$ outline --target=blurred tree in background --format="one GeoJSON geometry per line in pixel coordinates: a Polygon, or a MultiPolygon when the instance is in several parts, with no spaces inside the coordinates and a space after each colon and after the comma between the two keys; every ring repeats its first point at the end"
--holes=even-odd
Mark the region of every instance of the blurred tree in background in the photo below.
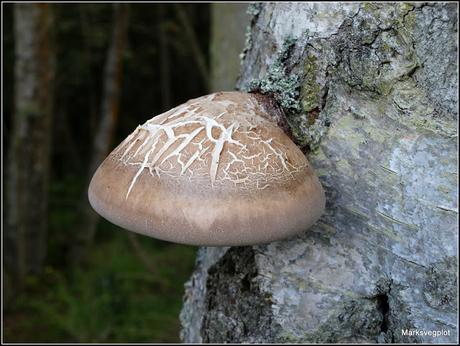
{"type": "Polygon", "coordinates": [[[15,65],[14,70],[14,116],[12,120],[11,141],[8,163],[8,209],[5,242],[8,250],[5,257],[5,263],[9,271],[9,278],[14,281],[19,289],[23,286],[26,276],[41,274],[45,258],[48,202],[48,186],[53,97],[54,51],[52,44],[52,13],[49,4],[34,4],[30,5],[18,4],[14,8],[15,65]]]}
{"type": "Polygon", "coordinates": [[[91,4],[3,4],[4,100],[3,112],[5,167],[4,189],[6,202],[4,228],[4,342],[166,342],[179,340],[178,314],[182,303],[183,285],[193,269],[195,248],[163,242],[124,231],[100,218],[89,208],[86,196],[88,180],[104,157],[138,125],[155,115],[187,100],[208,93],[210,84],[208,62],[210,15],[209,4],[91,4]]]}

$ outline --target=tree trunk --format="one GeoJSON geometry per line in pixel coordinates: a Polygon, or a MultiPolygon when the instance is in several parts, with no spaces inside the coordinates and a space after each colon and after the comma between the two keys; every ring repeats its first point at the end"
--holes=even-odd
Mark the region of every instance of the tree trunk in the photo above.
{"type": "MultiPolygon", "coordinates": [[[[88,183],[93,175],[97,168],[109,153],[110,147],[115,131],[118,115],[121,92],[123,54],[125,45],[126,45],[128,20],[128,5],[124,4],[113,4],[114,10],[114,22],[111,40],[108,47],[103,79],[104,83],[103,88],[103,95],[101,107],[101,116],[93,146],[92,155],[89,168],[88,183]]],[[[94,237],[99,216],[93,211],[88,202],[86,189],[82,198],[83,220],[83,225],[77,232],[71,260],[75,263],[79,263],[84,259],[86,252],[91,245],[94,237]]]]}
{"type": "Polygon", "coordinates": [[[196,269],[186,287],[185,303],[181,314],[183,342],[453,342],[457,340],[457,105],[457,6],[452,3],[264,3],[250,6],[252,19],[238,87],[243,90],[258,90],[272,95],[283,108],[297,142],[307,153],[326,191],[327,203],[325,214],[311,229],[296,237],[262,246],[199,249],[196,269]],[[442,333],[436,337],[420,334],[421,330],[442,333]]]}
{"type": "Polygon", "coordinates": [[[7,172],[7,221],[5,233],[5,267],[16,287],[21,287],[27,275],[40,273],[43,267],[46,251],[46,240],[48,197],[48,186],[50,155],[50,145],[52,118],[54,62],[54,51],[51,38],[52,18],[50,4],[15,4],[14,10],[15,30],[15,105],[7,172]]]}
{"type": "Polygon", "coordinates": [[[202,78],[204,84],[207,90],[209,90],[209,86],[210,80],[209,73],[206,60],[206,55],[203,51],[201,47],[196,33],[192,23],[185,9],[182,4],[176,3],[175,2],[174,6],[176,13],[178,19],[181,24],[184,34],[186,40],[191,50],[192,55],[195,60],[197,68],[202,78]]]}
{"type": "Polygon", "coordinates": [[[242,4],[228,3],[211,3],[211,40],[210,45],[211,91],[223,91],[234,90],[236,81],[240,71],[240,61],[239,56],[244,47],[246,26],[249,21],[249,16],[246,12],[248,5],[243,3],[242,4]]]}

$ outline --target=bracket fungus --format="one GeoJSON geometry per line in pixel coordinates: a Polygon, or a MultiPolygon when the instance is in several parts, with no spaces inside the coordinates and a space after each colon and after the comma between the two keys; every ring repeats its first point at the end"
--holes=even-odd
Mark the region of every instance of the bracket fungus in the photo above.
{"type": "Polygon", "coordinates": [[[268,96],[238,92],[219,92],[191,100],[151,119],[141,125],[113,150],[96,171],[90,184],[88,194],[91,205],[100,215],[115,224],[132,231],[163,240],[193,245],[224,246],[252,245],[271,242],[305,231],[321,216],[325,207],[325,196],[322,186],[305,156],[278,124],[282,110],[276,107],[268,96]]]}

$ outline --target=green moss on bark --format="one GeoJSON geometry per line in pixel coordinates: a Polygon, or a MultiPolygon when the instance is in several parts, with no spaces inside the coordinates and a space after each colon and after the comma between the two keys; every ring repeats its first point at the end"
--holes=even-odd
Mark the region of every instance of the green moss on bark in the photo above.
{"type": "Polygon", "coordinates": [[[320,102],[320,86],[316,80],[317,76],[317,71],[316,56],[310,54],[307,58],[304,64],[304,68],[303,70],[304,74],[302,86],[301,91],[301,100],[302,110],[307,113],[319,108],[320,102]]]}

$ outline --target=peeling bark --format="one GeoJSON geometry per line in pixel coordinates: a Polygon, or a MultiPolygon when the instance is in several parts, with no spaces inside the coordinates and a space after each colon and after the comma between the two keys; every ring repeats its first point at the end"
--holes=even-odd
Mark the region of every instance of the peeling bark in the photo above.
{"type": "Polygon", "coordinates": [[[305,149],[326,191],[327,199],[326,213],[310,230],[294,238],[261,246],[215,250],[216,256],[202,248],[196,270],[186,288],[186,296],[181,318],[183,326],[182,339],[188,342],[456,342],[457,334],[457,152],[457,5],[452,3],[264,3],[250,6],[252,18],[238,87],[243,90],[258,90],[273,95],[285,112],[297,143],[305,149]],[[406,329],[447,331],[439,337],[403,334],[406,329]],[[242,278],[251,275],[250,294],[243,290],[242,278]],[[263,318],[263,323],[252,324],[245,330],[248,317],[263,318]],[[253,310],[242,314],[241,301],[253,310]],[[263,301],[271,302],[259,312],[263,301]]]}

